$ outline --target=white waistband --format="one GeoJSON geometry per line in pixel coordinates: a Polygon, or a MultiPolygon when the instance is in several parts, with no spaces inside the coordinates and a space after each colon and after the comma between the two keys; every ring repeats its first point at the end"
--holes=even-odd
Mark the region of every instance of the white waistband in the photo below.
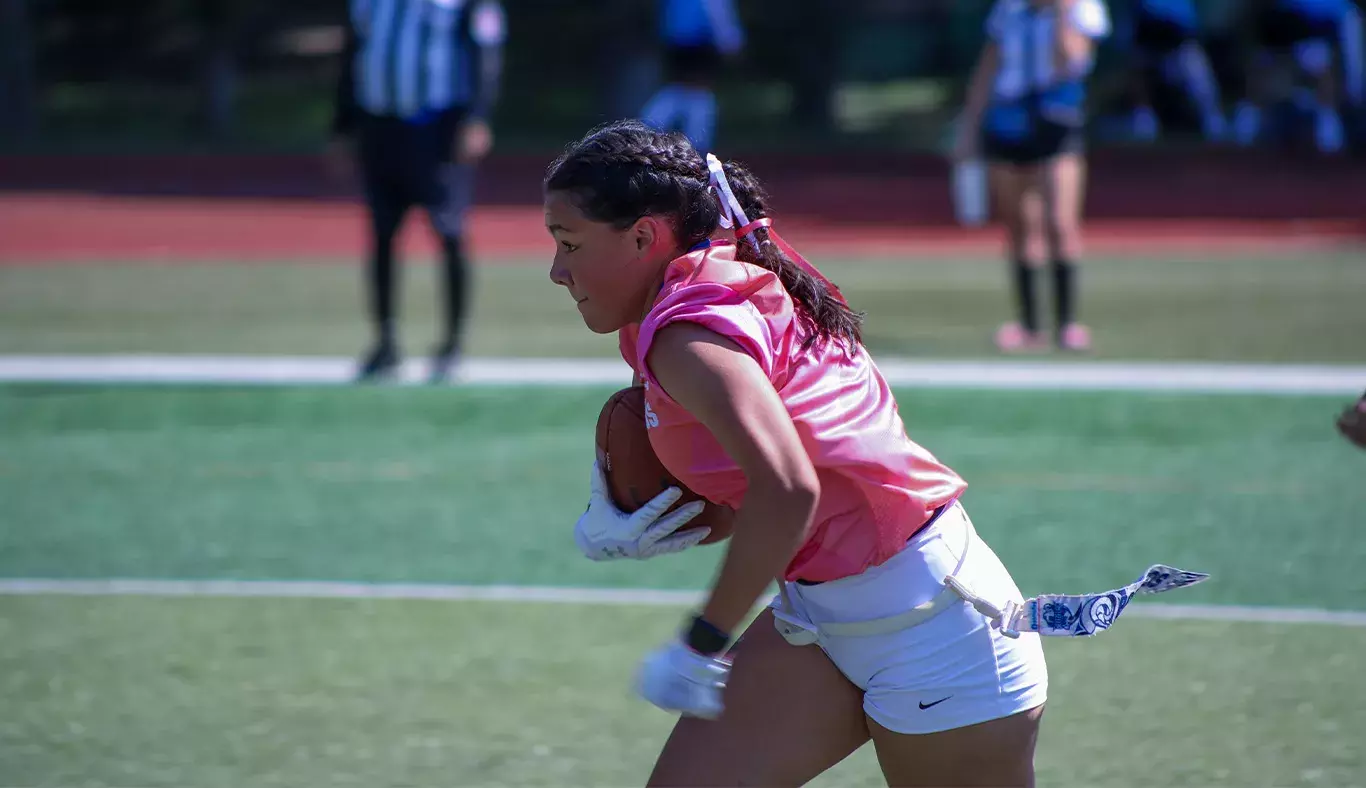
{"type": "MultiPolygon", "coordinates": [[[[964,517],[964,543],[957,565],[945,579],[945,587],[932,599],[901,613],[886,617],[854,622],[810,622],[820,633],[837,637],[863,637],[887,634],[910,628],[926,621],[953,606],[964,602],[964,597],[954,589],[956,584],[950,583],[964,567],[970,546],[976,534],[970,520],[964,517]]],[[[796,625],[788,583],[779,583],[783,609],[774,613],[780,620],[784,620],[783,614],[787,614],[786,619],[789,623],[796,625]]],[[[945,507],[941,517],[960,504],[955,502],[945,507]]]]}
{"type": "Polygon", "coordinates": [[[864,637],[888,634],[918,626],[954,606],[967,603],[991,622],[992,627],[1009,637],[1018,637],[1021,632],[1032,632],[1048,636],[1090,636],[1108,628],[1122,612],[1134,596],[1161,593],[1208,580],[1209,574],[1187,571],[1160,564],[1152,566],[1137,580],[1125,587],[1097,594],[1071,595],[1042,595],[1028,599],[1010,599],[999,605],[974,593],[958,576],[964,566],[969,548],[976,534],[970,520],[965,519],[965,544],[956,566],[944,579],[944,588],[934,598],[911,609],[891,616],[855,622],[812,622],[797,615],[786,583],[780,583],[781,607],[774,609],[775,627],[792,645],[809,645],[817,642],[820,635],[839,637],[864,637]]]}

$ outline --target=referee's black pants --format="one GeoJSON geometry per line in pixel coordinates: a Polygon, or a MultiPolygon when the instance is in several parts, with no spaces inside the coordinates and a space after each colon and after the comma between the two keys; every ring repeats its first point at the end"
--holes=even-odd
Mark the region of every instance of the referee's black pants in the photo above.
{"type": "Polygon", "coordinates": [[[451,109],[414,120],[386,116],[364,115],[359,127],[359,157],[371,225],[372,245],[368,279],[370,309],[380,344],[395,348],[396,277],[393,242],[410,207],[423,206],[441,243],[445,279],[444,334],[438,338],[441,353],[458,350],[468,302],[469,273],[464,250],[464,216],[473,196],[474,165],[455,162],[456,131],[467,114],[461,109],[451,109]]]}

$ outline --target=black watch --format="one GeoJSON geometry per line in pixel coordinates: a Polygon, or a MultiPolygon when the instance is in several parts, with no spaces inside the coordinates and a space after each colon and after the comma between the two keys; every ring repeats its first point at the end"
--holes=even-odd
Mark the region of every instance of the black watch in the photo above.
{"type": "Polygon", "coordinates": [[[706,621],[701,615],[695,615],[684,635],[684,643],[691,649],[706,656],[714,656],[722,652],[730,641],[730,635],[706,621]]]}

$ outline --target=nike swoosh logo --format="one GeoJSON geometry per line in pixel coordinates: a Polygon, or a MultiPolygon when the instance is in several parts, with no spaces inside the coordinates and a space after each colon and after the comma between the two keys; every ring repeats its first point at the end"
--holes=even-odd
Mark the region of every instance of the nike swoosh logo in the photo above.
{"type": "Polygon", "coordinates": [[[927,704],[921,701],[918,705],[920,710],[926,710],[946,701],[953,696],[949,696],[942,699],[927,704]]]}

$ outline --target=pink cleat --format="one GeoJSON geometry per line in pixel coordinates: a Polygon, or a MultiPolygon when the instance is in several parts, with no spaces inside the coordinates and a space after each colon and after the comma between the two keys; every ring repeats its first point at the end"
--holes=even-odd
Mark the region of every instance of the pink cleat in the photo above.
{"type": "Polygon", "coordinates": [[[1058,340],[1059,347],[1064,350],[1080,352],[1090,350],[1092,345],[1090,329],[1083,325],[1078,323],[1067,324],[1059,333],[1058,340]]]}
{"type": "Polygon", "coordinates": [[[1002,325],[995,334],[995,344],[1000,352],[1007,353],[1031,352],[1042,350],[1047,346],[1038,333],[1027,332],[1020,323],[1013,322],[1002,325]]]}

